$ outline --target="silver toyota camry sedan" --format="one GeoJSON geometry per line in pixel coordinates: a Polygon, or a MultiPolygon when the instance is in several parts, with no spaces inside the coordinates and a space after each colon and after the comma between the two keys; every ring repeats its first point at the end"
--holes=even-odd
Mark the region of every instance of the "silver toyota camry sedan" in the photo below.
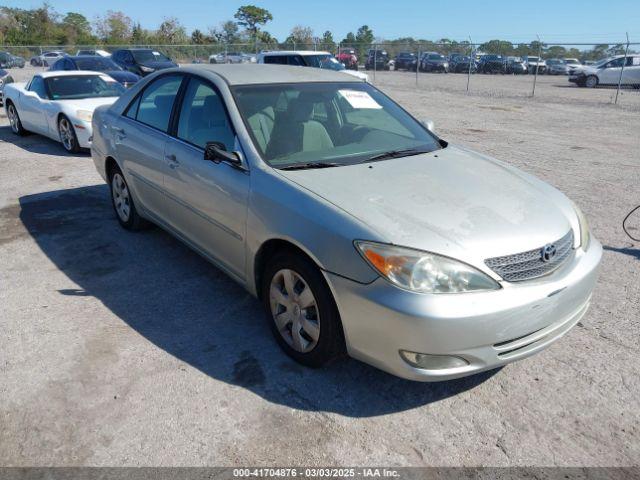
{"type": "Polygon", "coordinates": [[[261,300],[276,339],[286,353],[303,364],[316,367],[346,354],[404,378],[426,381],[452,379],[500,366],[541,351],[573,327],[587,311],[603,251],[577,206],[556,189],[500,161],[448,143],[433,133],[430,121],[419,122],[374,86],[339,72],[273,65],[209,65],[165,70],[144,78],[109,107],[98,107],[93,116],[92,156],[98,171],[109,184],[116,217],[125,230],[139,229],[149,221],[166,229],[223,270],[261,300]]]}

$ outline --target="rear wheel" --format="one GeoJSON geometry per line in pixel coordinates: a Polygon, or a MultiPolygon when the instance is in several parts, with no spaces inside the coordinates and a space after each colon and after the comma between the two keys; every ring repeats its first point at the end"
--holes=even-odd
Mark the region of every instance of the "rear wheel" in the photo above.
{"type": "Polygon", "coordinates": [[[25,136],[28,132],[23,127],[16,108],[12,102],[8,101],[7,104],[7,115],[12,131],[16,134],[20,136],[25,136]]]}
{"type": "Polygon", "coordinates": [[[65,116],[61,116],[58,122],[58,127],[59,137],[64,149],[71,153],[75,153],[79,152],[80,148],[76,134],[73,126],[70,120],[65,116]]]}
{"type": "Polygon", "coordinates": [[[311,261],[299,254],[289,251],[282,251],[274,256],[265,269],[262,284],[262,299],[272,331],[280,347],[292,358],[302,364],[312,367],[320,367],[344,355],[345,351],[343,332],[339,314],[331,293],[320,271],[311,261]]]}
{"type": "Polygon", "coordinates": [[[112,204],[118,220],[121,226],[128,230],[139,230],[145,227],[147,223],[138,213],[127,183],[122,172],[118,167],[114,167],[110,174],[109,181],[112,204]]]}

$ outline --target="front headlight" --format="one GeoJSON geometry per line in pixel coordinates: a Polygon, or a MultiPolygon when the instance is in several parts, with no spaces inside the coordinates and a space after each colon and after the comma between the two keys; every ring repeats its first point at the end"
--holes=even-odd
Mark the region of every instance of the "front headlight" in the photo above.
{"type": "Polygon", "coordinates": [[[590,233],[588,221],[582,212],[576,204],[572,202],[575,211],[578,219],[580,234],[579,242],[578,246],[586,251],[589,245],[590,241],[590,233]]]}
{"type": "Polygon", "coordinates": [[[77,110],[76,113],[77,118],[82,121],[91,122],[93,114],[93,112],[88,110],[77,110]]]}
{"type": "Polygon", "coordinates": [[[494,290],[501,288],[499,284],[487,275],[471,266],[453,259],[428,252],[378,243],[363,241],[355,241],[355,245],[365,260],[378,272],[385,278],[400,288],[421,293],[455,293],[494,290]]]}

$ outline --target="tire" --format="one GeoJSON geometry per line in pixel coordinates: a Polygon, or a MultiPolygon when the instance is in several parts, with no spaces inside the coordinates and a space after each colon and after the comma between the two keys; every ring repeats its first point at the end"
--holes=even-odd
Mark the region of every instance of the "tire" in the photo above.
{"type": "Polygon", "coordinates": [[[13,103],[8,99],[6,106],[7,114],[10,124],[11,129],[13,133],[19,136],[24,136],[29,133],[23,126],[19,117],[18,111],[13,103]]]}
{"type": "Polygon", "coordinates": [[[70,153],[78,153],[80,150],[80,148],[75,130],[71,121],[65,115],[61,115],[58,121],[58,132],[60,141],[65,149],[70,153]]]}
{"type": "Polygon", "coordinates": [[[335,302],[327,284],[316,265],[304,256],[293,251],[285,250],[277,253],[268,263],[262,275],[262,299],[268,321],[277,342],[284,352],[297,362],[312,368],[318,368],[344,356],[346,351],[341,321],[335,302]],[[279,323],[275,317],[281,318],[279,323]],[[297,336],[294,332],[297,327],[297,336]]]}
{"type": "Polygon", "coordinates": [[[593,88],[597,87],[598,83],[598,77],[594,75],[588,75],[584,81],[584,86],[588,88],[593,88]]]}
{"type": "Polygon", "coordinates": [[[111,201],[117,219],[121,226],[126,229],[132,231],[140,230],[148,226],[148,222],[140,216],[134,202],[128,185],[120,168],[116,166],[109,173],[109,186],[111,201]]]}

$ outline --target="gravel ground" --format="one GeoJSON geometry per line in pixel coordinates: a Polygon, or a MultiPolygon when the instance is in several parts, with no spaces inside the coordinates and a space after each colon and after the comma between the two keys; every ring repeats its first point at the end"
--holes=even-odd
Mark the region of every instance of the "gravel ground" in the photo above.
{"type": "Polygon", "coordinates": [[[404,382],[351,359],[323,370],[306,370],[286,358],[273,342],[258,303],[227,277],[158,228],[133,235],[120,229],[108,204],[107,192],[88,155],[67,156],[60,145],[36,135],[20,138],[11,133],[5,117],[0,118],[0,393],[0,466],[97,465],[306,465],[623,466],[640,465],[640,377],[638,371],[640,327],[640,249],[624,236],[620,224],[627,211],[640,202],[640,122],[637,92],[625,91],[620,107],[611,105],[611,91],[564,88],[565,78],[541,77],[535,100],[525,96],[531,78],[473,76],[473,93],[465,95],[466,79],[459,75],[421,75],[417,89],[412,73],[391,72],[376,75],[375,83],[417,116],[432,118],[441,137],[510,162],[563,190],[583,208],[605,250],[601,275],[591,308],[580,324],[543,353],[493,372],[452,382],[427,384],[404,382]]]}

